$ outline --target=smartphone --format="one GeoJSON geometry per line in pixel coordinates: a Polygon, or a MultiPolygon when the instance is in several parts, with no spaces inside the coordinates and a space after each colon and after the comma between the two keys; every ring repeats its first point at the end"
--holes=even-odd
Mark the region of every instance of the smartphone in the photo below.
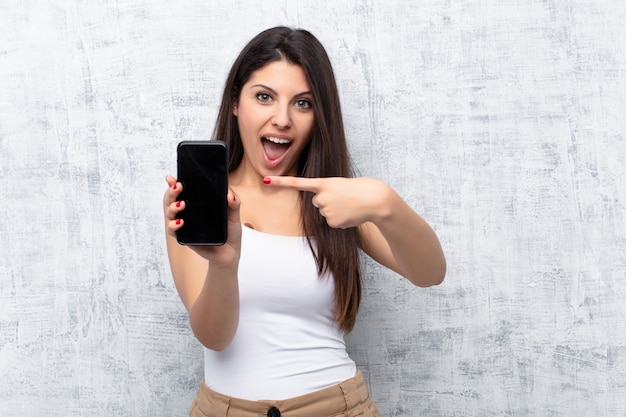
{"type": "Polygon", "coordinates": [[[183,225],[176,234],[179,243],[185,245],[224,245],[227,240],[227,215],[228,171],[227,167],[228,151],[226,144],[220,141],[181,141],[177,147],[177,169],[178,181],[182,183],[182,191],[176,200],[185,200],[185,208],[176,216],[184,221],[183,225]]]}

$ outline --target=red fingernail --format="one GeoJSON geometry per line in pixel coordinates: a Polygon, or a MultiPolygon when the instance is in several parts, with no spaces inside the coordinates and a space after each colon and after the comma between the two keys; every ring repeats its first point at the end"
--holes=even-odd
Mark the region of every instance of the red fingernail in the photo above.
{"type": "Polygon", "coordinates": [[[181,220],[179,219],[176,220],[176,225],[180,225],[181,224],[181,220]]]}
{"type": "Polygon", "coordinates": [[[177,187],[177,183],[176,182],[173,186],[174,191],[177,187]]]}
{"type": "Polygon", "coordinates": [[[271,183],[271,179],[267,177],[266,176],[263,180],[263,181],[265,184],[269,184],[271,183]]]}
{"type": "Polygon", "coordinates": [[[177,201],[176,203],[176,207],[180,207],[181,205],[181,201],[177,201]]]}
{"type": "Polygon", "coordinates": [[[236,202],[236,196],[237,195],[233,194],[233,202],[236,202]]]}

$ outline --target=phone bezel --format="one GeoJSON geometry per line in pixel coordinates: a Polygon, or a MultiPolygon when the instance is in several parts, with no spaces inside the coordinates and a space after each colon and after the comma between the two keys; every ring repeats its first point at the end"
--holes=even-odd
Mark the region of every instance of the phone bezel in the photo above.
{"type": "MultiPolygon", "coordinates": [[[[185,216],[185,210],[178,213],[176,217],[184,220],[182,228],[177,231],[176,236],[178,243],[182,245],[194,245],[215,246],[224,245],[228,238],[227,216],[228,210],[227,194],[228,192],[228,149],[226,145],[223,141],[213,140],[186,140],[178,143],[177,148],[177,171],[178,180],[182,185],[182,191],[176,201],[185,200],[186,204],[186,210],[190,210],[189,205],[191,196],[185,190],[185,183],[189,184],[194,179],[189,176],[188,167],[181,167],[181,153],[183,161],[185,158],[185,152],[194,152],[191,148],[198,147],[213,147],[223,153],[223,157],[219,156],[221,164],[217,170],[210,171],[215,175],[221,175],[219,178],[219,185],[223,192],[223,198],[218,202],[219,216],[213,224],[219,225],[217,234],[207,230],[202,230],[190,233],[189,229],[185,229],[186,223],[190,222],[191,218],[189,215],[185,216]]],[[[199,203],[206,200],[192,200],[199,203]]],[[[206,168],[203,168],[203,173],[206,173],[206,168]]],[[[203,225],[209,224],[205,222],[200,224],[203,225]]],[[[191,214],[198,216],[195,212],[191,214]]],[[[197,221],[197,216],[193,222],[197,221]]]]}

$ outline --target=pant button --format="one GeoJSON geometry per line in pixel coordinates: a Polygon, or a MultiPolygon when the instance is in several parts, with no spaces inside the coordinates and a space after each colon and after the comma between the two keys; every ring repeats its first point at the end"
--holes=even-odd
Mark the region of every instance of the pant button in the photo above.
{"type": "Polygon", "coordinates": [[[281,415],[280,411],[279,409],[275,407],[271,407],[268,411],[267,413],[267,417],[280,417],[281,415]]]}

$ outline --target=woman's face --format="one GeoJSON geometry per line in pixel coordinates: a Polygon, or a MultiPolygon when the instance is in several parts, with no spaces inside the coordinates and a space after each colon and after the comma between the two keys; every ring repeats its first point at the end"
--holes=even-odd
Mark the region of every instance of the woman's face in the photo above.
{"type": "Polygon", "coordinates": [[[237,118],[238,126],[244,150],[244,156],[239,168],[244,172],[262,177],[270,175],[296,175],[298,159],[303,149],[308,143],[314,123],[314,111],[312,107],[312,95],[308,81],[302,68],[284,61],[276,61],[267,64],[254,72],[246,83],[242,87],[238,103],[233,109],[233,113],[237,118]]]}

